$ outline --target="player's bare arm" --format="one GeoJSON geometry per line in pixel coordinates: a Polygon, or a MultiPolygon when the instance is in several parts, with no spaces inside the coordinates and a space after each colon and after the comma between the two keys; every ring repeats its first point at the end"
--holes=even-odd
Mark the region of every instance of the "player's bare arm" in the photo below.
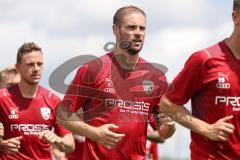
{"type": "Polygon", "coordinates": [[[218,120],[218,121],[212,124],[209,124],[199,119],[194,117],[187,111],[185,107],[176,105],[170,101],[164,96],[163,96],[160,102],[160,109],[162,112],[174,114],[175,116],[175,121],[179,123],[185,127],[188,128],[194,132],[204,136],[211,140],[216,141],[227,141],[228,137],[232,134],[235,128],[232,124],[228,123],[229,120],[233,118],[233,116],[228,116],[218,120]]]}
{"type": "Polygon", "coordinates": [[[151,132],[147,132],[147,139],[153,142],[158,143],[164,143],[165,141],[165,139],[160,135],[159,135],[158,131],[154,130],[156,131],[151,132]]]}
{"type": "Polygon", "coordinates": [[[4,135],[4,127],[2,123],[0,123],[0,145],[2,142],[2,138],[4,135]]]}
{"type": "Polygon", "coordinates": [[[75,114],[71,112],[67,109],[64,107],[60,105],[58,109],[57,118],[60,124],[72,132],[88,138],[101,144],[107,148],[110,149],[115,147],[122,139],[125,135],[112,132],[110,129],[112,128],[116,128],[119,127],[113,124],[105,124],[99,127],[94,127],[80,120],[80,118],[75,114]]]}
{"type": "Polygon", "coordinates": [[[71,133],[67,134],[62,137],[60,137],[53,132],[54,131],[44,130],[46,131],[42,131],[39,135],[39,138],[43,140],[52,145],[54,144],[54,145],[62,151],[68,153],[74,151],[75,147],[74,141],[73,137],[71,133]]]}

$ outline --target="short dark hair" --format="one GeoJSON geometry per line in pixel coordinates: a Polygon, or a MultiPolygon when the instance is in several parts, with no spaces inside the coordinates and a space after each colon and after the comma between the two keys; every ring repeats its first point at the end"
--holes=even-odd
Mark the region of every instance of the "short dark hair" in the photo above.
{"type": "Polygon", "coordinates": [[[234,0],[233,5],[233,10],[235,10],[240,11],[240,0],[234,0]]]}
{"type": "Polygon", "coordinates": [[[33,42],[26,43],[26,42],[18,49],[17,56],[17,63],[21,63],[22,58],[24,55],[33,51],[40,51],[42,54],[42,51],[40,47],[36,44],[33,42]]]}
{"type": "Polygon", "coordinates": [[[134,12],[141,13],[145,18],[146,16],[145,12],[141,9],[135,6],[130,5],[128,6],[122,7],[117,10],[113,18],[113,24],[119,26],[120,26],[121,22],[123,18],[123,16],[124,16],[130,12],[134,12]]]}

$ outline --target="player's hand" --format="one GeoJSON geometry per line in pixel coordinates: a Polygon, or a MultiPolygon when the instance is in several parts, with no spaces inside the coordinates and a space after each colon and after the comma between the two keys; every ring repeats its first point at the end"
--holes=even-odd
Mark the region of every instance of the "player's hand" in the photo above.
{"type": "Polygon", "coordinates": [[[160,113],[162,114],[158,114],[158,119],[161,125],[163,125],[171,127],[175,127],[175,121],[173,121],[171,117],[164,113],[160,113]]]}
{"type": "Polygon", "coordinates": [[[175,125],[175,121],[174,121],[169,117],[168,116],[167,121],[163,122],[163,125],[171,127],[174,127],[175,125]]]}
{"type": "Polygon", "coordinates": [[[118,128],[119,127],[113,124],[105,124],[97,128],[95,135],[94,135],[91,139],[96,141],[104,146],[109,149],[111,149],[115,147],[121,140],[122,142],[122,138],[126,135],[122,134],[115,133],[110,130],[111,128],[114,129],[118,128]]]}
{"type": "Polygon", "coordinates": [[[163,128],[164,126],[166,131],[166,127],[169,133],[168,135],[170,135],[166,137],[168,137],[174,133],[176,129],[175,122],[176,121],[174,121],[170,118],[169,117],[168,121],[167,121],[162,124],[163,128]]]}
{"type": "Polygon", "coordinates": [[[160,125],[160,128],[158,130],[159,135],[163,138],[166,139],[171,137],[174,133],[176,129],[175,125],[175,121],[173,121],[171,117],[164,113],[162,113],[158,115],[158,121],[160,121],[155,124],[160,125]]]}
{"type": "Polygon", "coordinates": [[[2,142],[2,138],[4,135],[4,127],[2,123],[0,123],[0,145],[2,142]]]}
{"type": "Polygon", "coordinates": [[[39,138],[46,142],[50,144],[60,144],[62,142],[62,138],[57,136],[53,131],[47,130],[45,130],[43,131],[38,134],[39,138]]]}
{"type": "Polygon", "coordinates": [[[232,134],[235,128],[231,123],[229,123],[227,122],[233,118],[232,114],[231,116],[228,116],[218,120],[218,121],[213,124],[209,125],[208,129],[207,127],[207,133],[206,131],[205,136],[209,138],[210,140],[217,141],[227,141],[229,136],[232,134]]]}
{"type": "Polygon", "coordinates": [[[17,153],[19,151],[20,147],[20,141],[22,138],[22,136],[18,137],[16,137],[5,140],[3,140],[1,145],[2,149],[2,151],[8,154],[13,155],[17,153]]]}

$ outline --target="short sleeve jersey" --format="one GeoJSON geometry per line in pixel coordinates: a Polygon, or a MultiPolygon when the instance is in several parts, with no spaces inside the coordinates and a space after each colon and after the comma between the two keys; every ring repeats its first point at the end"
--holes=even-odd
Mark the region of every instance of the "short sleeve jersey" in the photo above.
{"type": "Polygon", "coordinates": [[[158,103],[161,96],[168,88],[165,77],[162,71],[156,67],[139,58],[138,62],[134,70],[128,70],[121,67],[117,61],[113,53],[109,53],[99,58],[90,62],[80,68],[66,93],[62,104],[71,111],[77,113],[86,123],[97,127],[102,125],[111,123],[120,127],[117,129],[111,129],[116,133],[126,134],[122,141],[113,149],[109,150],[97,143],[86,138],[83,155],[84,159],[94,160],[111,159],[119,160],[126,159],[144,159],[146,152],[146,139],[148,120],[152,113],[158,113],[158,103]]]}
{"type": "Polygon", "coordinates": [[[4,135],[4,139],[7,139],[19,136],[23,137],[20,141],[21,145],[18,153],[14,155],[10,155],[0,152],[0,160],[13,160],[17,159],[34,160],[43,159],[48,160],[52,159],[51,153],[51,149],[49,144],[39,139],[37,134],[44,130],[52,130],[54,127],[54,132],[59,136],[63,136],[69,132],[59,125],[56,120],[55,116],[56,106],[60,103],[60,99],[55,95],[51,92],[39,86],[38,91],[36,97],[32,98],[24,98],[21,94],[18,85],[14,85],[0,90],[0,120],[3,124],[5,133],[4,135]]]}
{"type": "Polygon", "coordinates": [[[232,114],[235,117],[228,123],[232,123],[235,127],[235,130],[226,143],[222,142],[211,141],[204,137],[191,132],[191,139],[192,139],[190,147],[191,151],[191,160],[198,160],[207,159],[211,160],[215,159],[228,160],[236,160],[240,159],[240,84],[240,61],[236,59],[224,41],[222,41],[217,44],[193,54],[188,60],[182,70],[174,80],[172,84],[174,88],[166,95],[169,100],[178,105],[184,105],[191,98],[192,110],[192,114],[202,120],[211,124],[224,117],[232,114]]]}

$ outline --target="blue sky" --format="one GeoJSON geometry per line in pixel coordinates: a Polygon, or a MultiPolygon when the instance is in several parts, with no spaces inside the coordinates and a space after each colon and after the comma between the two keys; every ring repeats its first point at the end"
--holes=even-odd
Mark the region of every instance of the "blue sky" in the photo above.
{"type": "MultiPolygon", "coordinates": [[[[0,0],[0,48],[1,52],[0,57],[1,61],[0,66],[0,70],[11,64],[15,63],[17,49],[25,42],[33,41],[39,44],[42,48],[44,52],[45,64],[44,75],[41,84],[49,88],[48,81],[50,75],[55,68],[69,59],[78,55],[91,54],[97,56],[105,54],[103,47],[107,42],[114,42],[114,37],[111,30],[112,20],[113,15],[119,7],[132,4],[140,7],[147,13],[147,26],[145,44],[141,54],[142,57],[151,62],[161,63],[168,67],[167,78],[171,81],[181,69],[189,56],[194,52],[226,38],[231,34],[233,25],[231,20],[232,0],[226,0],[150,0],[146,1],[132,0],[125,1],[119,0],[108,0],[100,1],[94,0],[90,1],[84,0],[60,0],[62,1],[54,0],[50,1],[44,0],[40,1],[20,0],[22,1],[12,0],[5,1],[0,0]]],[[[160,151],[161,155],[168,155],[180,157],[189,157],[189,132],[181,127],[178,127],[176,135],[164,144],[160,146],[160,151]]]]}

